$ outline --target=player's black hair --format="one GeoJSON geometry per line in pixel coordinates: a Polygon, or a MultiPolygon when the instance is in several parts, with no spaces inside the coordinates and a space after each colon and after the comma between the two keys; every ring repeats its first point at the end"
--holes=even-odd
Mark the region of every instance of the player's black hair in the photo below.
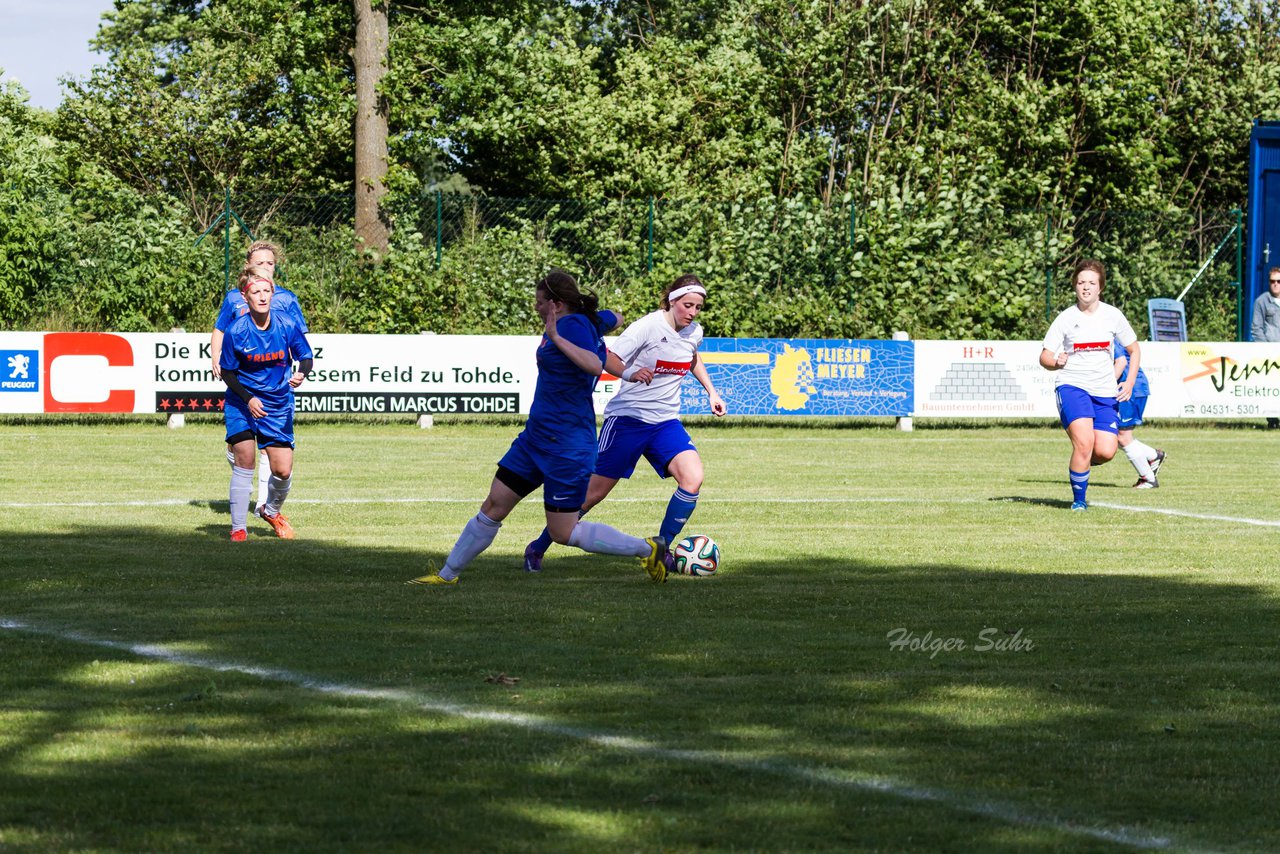
{"type": "Polygon", "coordinates": [[[536,290],[546,294],[552,300],[561,302],[570,307],[573,312],[587,314],[597,327],[602,327],[603,321],[598,314],[599,300],[598,296],[590,291],[584,292],[571,274],[559,269],[553,269],[535,285],[536,290]]]}

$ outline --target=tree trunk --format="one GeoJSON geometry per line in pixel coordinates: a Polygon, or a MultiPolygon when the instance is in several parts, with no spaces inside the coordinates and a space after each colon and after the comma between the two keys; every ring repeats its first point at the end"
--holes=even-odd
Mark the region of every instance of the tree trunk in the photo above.
{"type": "Polygon", "coordinates": [[[355,127],[355,231],[359,246],[380,255],[386,252],[389,242],[389,227],[379,203],[386,192],[384,180],[388,169],[388,106],[386,97],[377,90],[387,72],[389,47],[388,6],[391,0],[354,0],[356,27],[354,60],[357,104],[355,127]]]}

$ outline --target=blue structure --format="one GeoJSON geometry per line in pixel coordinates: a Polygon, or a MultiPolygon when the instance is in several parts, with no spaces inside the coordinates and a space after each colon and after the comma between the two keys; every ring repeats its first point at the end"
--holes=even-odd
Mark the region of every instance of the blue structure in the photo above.
{"type": "Polygon", "coordinates": [[[1268,290],[1268,269],[1273,266],[1280,266],[1280,122],[1268,121],[1255,121],[1251,134],[1249,149],[1249,196],[1247,213],[1248,231],[1247,255],[1244,272],[1244,298],[1242,307],[1246,317],[1257,297],[1268,290]]]}
{"type": "Polygon", "coordinates": [[[1150,341],[1176,341],[1185,342],[1187,338],[1185,307],[1181,301],[1170,299],[1149,299],[1148,304],[1148,313],[1150,341]]]}

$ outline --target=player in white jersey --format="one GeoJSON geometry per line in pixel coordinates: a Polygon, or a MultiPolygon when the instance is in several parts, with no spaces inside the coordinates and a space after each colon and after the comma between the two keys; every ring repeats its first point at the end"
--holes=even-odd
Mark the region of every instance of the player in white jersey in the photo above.
{"type": "MultiPolygon", "coordinates": [[[[675,280],[664,292],[660,309],[632,323],[613,345],[606,360],[606,370],[624,380],[622,387],[604,408],[605,421],[600,433],[597,463],[581,511],[583,515],[607,496],[621,478],[629,478],[643,455],[661,478],[674,477],[676,484],[657,537],[668,548],[675,542],[695,507],[704,476],[703,463],[691,438],[679,419],[682,380],[690,372],[705,389],[713,415],[722,416],[728,411],[696,352],[704,334],[696,319],[705,304],[706,289],[697,277],[686,273],[675,280]]],[[[551,539],[546,530],[525,548],[524,560],[525,571],[538,572],[551,539]]]]}
{"type": "Polygon", "coordinates": [[[1130,399],[1140,366],[1140,352],[1135,332],[1120,310],[1100,301],[1105,282],[1105,267],[1100,261],[1085,259],[1076,265],[1073,281],[1077,302],[1054,320],[1045,336],[1039,362],[1043,368],[1057,372],[1055,393],[1060,420],[1072,443],[1069,474],[1073,495],[1071,510],[1087,510],[1086,495],[1091,465],[1102,464],[1112,459],[1117,449],[1119,422],[1118,403],[1130,399]],[[1128,354],[1129,372],[1125,380],[1118,384],[1114,364],[1113,345],[1117,340],[1128,354]]]}

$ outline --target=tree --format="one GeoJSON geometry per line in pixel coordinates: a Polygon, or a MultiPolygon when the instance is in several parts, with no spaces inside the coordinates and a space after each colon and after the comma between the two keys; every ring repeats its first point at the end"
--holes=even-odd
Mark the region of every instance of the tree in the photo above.
{"type": "Polygon", "coordinates": [[[355,142],[355,233],[363,249],[375,251],[379,255],[385,254],[389,241],[389,226],[379,204],[386,193],[385,179],[388,171],[388,107],[386,95],[379,90],[387,71],[389,42],[388,21],[388,1],[354,0],[356,29],[354,54],[356,91],[355,142]]]}
{"type": "Polygon", "coordinates": [[[220,209],[225,187],[274,193],[328,192],[351,187],[352,164],[353,80],[350,57],[353,28],[351,6],[335,2],[303,3],[296,0],[124,0],[106,15],[94,45],[108,57],[86,80],[69,84],[70,94],[59,110],[59,134],[80,144],[87,153],[131,186],[149,192],[172,194],[185,200],[201,228],[207,227],[220,209]]]}

